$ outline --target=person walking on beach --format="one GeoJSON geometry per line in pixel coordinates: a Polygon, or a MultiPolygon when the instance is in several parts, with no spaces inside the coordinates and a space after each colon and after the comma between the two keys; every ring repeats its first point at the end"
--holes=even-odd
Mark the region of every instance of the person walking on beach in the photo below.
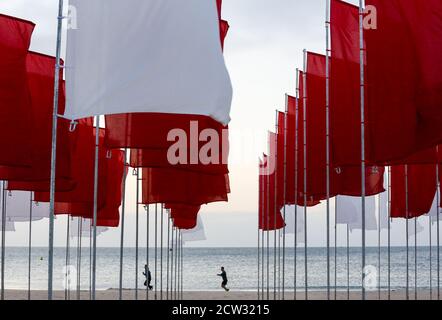
{"type": "Polygon", "coordinates": [[[228,282],[227,275],[226,271],[225,271],[224,267],[221,267],[221,274],[218,274],[218,276],[222,277],[222,282],[221,286],[227,293],[229,290],[231,290],[226,287],[226,286],[228,282]]]}
{"type": "Polygon", "coordinates": [[[147,265],[145,265],[145,272],[144,270],[143,274],[146,278],[145,283],[144,281],[144,286],[147,286],[149,290],[153,290],[153,286],[151,286],[151,284],[152,278],[151,273],[147,265]]]}

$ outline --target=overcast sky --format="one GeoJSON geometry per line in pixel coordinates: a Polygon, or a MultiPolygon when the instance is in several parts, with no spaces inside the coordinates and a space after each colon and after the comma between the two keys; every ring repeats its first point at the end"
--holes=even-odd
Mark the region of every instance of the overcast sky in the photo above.
{"type": "MultiPolygon", "coordinates": [[[[234,87],[234,99],[232,108],[230,174],[232,192],[229,203],[212,204],[203,208],[202,213],[208,241],[191,244],[198,246],[256,246],[257,230],[258,180],[257,159],[261,153],[266,151],[266,131],[275,129],[275,109],[284,110],[285,93],[295,94],[295,70],[302,67],[303,49],[323,53],[325,49],[325,0],[224,0],[223,18],[229,21],[231,27],[225,46],[225,56],[234,87]]],[[[57,12],[58,0],[0,0],[0,13],[8,14],[33,21],[37,24],[33,37],[31,50],[55,55],[57,12]]],[[[321,206],[309,211],[309,244],[315,246],[325,246],[325,208],[321,206]]],[[[126,240],[125,246],[134,245],[135,180],[131,176],[128,180],[126,240]]],[[[27,245],[27,224],[17,224],[17,233],[8,233],[7,240],[9,245],[27,245]]],[[[47,246],[47,221],[35,223],[34,242],[36,246],[47,246]]],[[[108,232],[99,238],[98,246],[119,246],[119,229],[108,232]]],[[[56,245],[64,246],[66,218],[59,218],[56,222],[56,245]]],[[[395,244],[403,243],[404,237],[398,233],[393,236],[395,244]]],[[[360,233],[356,232],[352,235],[352,244],[359,244],[360,233]]],[[[142,216],[140,230],[145,233],[145,214],[141,207],[142,216]]],[[[376,245],[377,235],[369,233],[369,244],[376,245]]],[[[339,240],[344,243],[343,229],[339,240]]],[[[131,0],[125,0],[130,6],[131,0]]]]}

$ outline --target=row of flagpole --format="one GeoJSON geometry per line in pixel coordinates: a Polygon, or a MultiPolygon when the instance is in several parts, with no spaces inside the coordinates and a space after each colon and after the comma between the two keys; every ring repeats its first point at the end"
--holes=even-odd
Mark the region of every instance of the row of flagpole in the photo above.
{"type": "MultiPolygon", "coordinates": [[[[361,288],[362,300],[366,299],[366,231],[366,196],[365,173],[366,169],[365,148],[365,79],[364,68],[365,58],[364,35],[364,0],[359,0],[359,25],[360,81],[361,155],[361,190],[362,236],[361,240],[362,252],[361,288]]],[[[327,299],[331,300],[330,235],[330,108],[330,47],[329,43],[330,33],[330,0],[325,0],[326,4],[326,141],[326,239],[327,280],[327,299]]],[[[308,299],[308,274],[307,197],[307,169],[306,165],[307,143],[307,135],[306,131],[307,123],[307,106],[308,102],[306,77],[308,69],[307,58],[307,51],[304,49],[304,71],[302,79],[303,83],[303,114],[304,134],[303,138],[304,158],[304,184],[303,188],[304,204],[304,236],[305,248],[304,252],[305,284],[305,299],[308,299]]],[[[264,252],[264,238],[265,230],[258,231],[258,297],[265,300],[264,289],[265,285],[264,278],[264,265],[265,261],[264,252]],[[261,244],[261,256],[259,253],[261,244]]],[[[406,252],[407,257],[406,270],[406,299],[409,300],[409,251],[408,180],[407,173],[409,168],[405,165],[406,213],[406,252]]],[[[438,164],[436,165],[437,201],[437,274],[438,300],[440,297],[440,257],[439,200],[438,164]]],[[[295,186],[298,185],[298,125],[299,78],[297,69],[296,82],[296,123],[295,156],[295,186]]],[[[297,281],[297,206],[295,206],[294,233],[294,298],[296,301],[297,281]]],[[[388,263],[388,299],[391,299],[391,219],[388,217],[388,263]]],[[[287,160],[287,102],[286,100],[284,146],[284,184],[283,203],[285,203],[287,174],[286,170],[287,160]]],[[[350,298],[350,230],[347,224],[347,297],[350,298]]],[[[337,209],[337,201],[335,201],[335,255],[334,259],[335,271],[335,300],[337,295],[337,209]]],[[[415,268],[415,296],[417,300],[417,219],[414,224],[415,244],[414,260],[415,268]]],[[[283,235],[283,264],[282,299],[285,299],[285,245],[286,231],[285,226],[282,231],[283,235]]],[[[379,220],[378,235],[378,280],[380,285],[381,275],[381,228],[379,220]]],[[[267,231],[267,299],[269,299],[269,231],[267,231]]],[[[432,250],[431,217],[430,220],[430,289],[432,297],[432,250]]],[[[274,232],[274,297],[276,300],[276,231],[274,232]]],[[[388,186],[387,195],[388,213],[391,208],[391,188],[390,183],[391,171],[388,167],[388,186]]],[[[284,205],[283,212],[284,222],[286,219],[286,209],[284,205]]],[[[381,288],[379,284],[378,293],[378,298],[381,299],[381,288]]],[[[298,195],[296,190],[295,199],[296,204],[298,195]]],[[[276,133],[278,131],[278,116],[277,121],[276,133]]],[[[279,291],[282,283],[278,282],[279,291]]],[[[275,200],[277,191],[275,183],[275,200]]],[[[264,209],[262,218],[264,222],[264,209]]],[[[278,155],[276,151],[276,163],[278,155]]]]}

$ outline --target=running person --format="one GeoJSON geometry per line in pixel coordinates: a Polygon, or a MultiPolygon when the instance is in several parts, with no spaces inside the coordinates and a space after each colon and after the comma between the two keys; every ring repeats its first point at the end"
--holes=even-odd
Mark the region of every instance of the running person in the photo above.
{"type": "Polygon", "coordinates": [[[229,290],[226,286],[228,282],[227,275],[225,270],[224,267],[221,267],[221,274],[218,274],[218,276],[222,277],[222,281],[223,279],[221,286],[224,290],[228,292],[230,289],[229,290]]]}

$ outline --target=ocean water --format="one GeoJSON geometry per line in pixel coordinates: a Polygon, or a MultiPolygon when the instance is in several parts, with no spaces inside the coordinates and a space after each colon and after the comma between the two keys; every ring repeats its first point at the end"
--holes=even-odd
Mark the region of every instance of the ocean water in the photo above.
{"type": "MultiPolygon", "coordinates": [[[[184,248],[184,290],[219,290],[221,280],[217,275],[220,267],[224,266],[228,274],[229,282],[228,286],[235,290],[256,290],[258,281],[258,263],[257,248],[184,248]]],[[[5,285],[7,289],[27,289],[28,281],[28,248],[7,247],[5,263],[5,285]]],[[[97,248],[97,289],[101,290],[119,287],[119,270],[120,248],[97,248]]],[[[419,247],[417,257],[417,287],[424,288],[437,285],[437,248],[419,247]]],[[[323,290],[326,286],[326,248],[308,248],[308,285],[310,290],[323,290]]],[[[140,248],[138,266],[135,268],[135,248],[124,248],[123,287],[127,289],[135,288],[135,273],[138,273],[138,287],[143,288],[144,278],[142,274],[146,260],[146,248],[140,248]]],[[[31,269],[31,289],[42,290],[47,289],[47,262],[48,248],[32,248],[31,269]]],[[[394,247],[391,251],[391,288],[398,289],[406,287],[406,248],[394,247]]],[[[388,279],[387,248],[381,248],[381,259],[380,270],[378,266],[378,248],[366,248],[366,261],[378,275],[374,276],[381,288],[386,288],[388,279]]],[[[63,290],[66,282],[65,278],[66,250],[62,248],[54,248],[54,289],[63,290]]],[[[356,290],[361,286],[361,248],[350,248],[350,288],[356,290]]],[[[347,248],[337,248],[336,282],[338,289],[347,289],[347,248]]],[[[285,286],[287,290],[294,290],[294,248],[286,248],[285,271],[285,286]]],[[[89,247],[82,248],[81,263],[81,288],[88,291],[90,283],[90,272],[89,247]]],[[[149,249],[150,268],[153,278],[152,285],[157,279],[157,289],[161,287],[161,249],[157,249],[157,264],[155,272],[154,248],[149,249]]],[[[297,289],[302,290],[304,283],[304,251],[301,247],[297,252],[297,289]]],[[[415,284],[415,264],[414,247],[409,248],[409,284],[412,289],[415,284]]],[[[77,248],[71,247],[69,263],[72,267],[71,286],[76,287],[77,248]]],[[[274,251],[269,249],[269,284],[272,288],[274,281],[274,251]]],[[[166,289],[167,249],[163,248],[163,267],[162,287],[166,289]]],[[[334,250],[331,248],[331,282],[334,286],[334,250]]],[[[282,249],[275,254],[281,256],[281,262],[276,261],[276,266],[282,268],[282,249]]],[[[264,265],[264,271],[267,275],[267,259],[264,265]]],[[[262,274],[262,264],[260,270],[260,282],[262,274]]],[[[282,275],[276,279],[282,282],[282,275]]]]}

